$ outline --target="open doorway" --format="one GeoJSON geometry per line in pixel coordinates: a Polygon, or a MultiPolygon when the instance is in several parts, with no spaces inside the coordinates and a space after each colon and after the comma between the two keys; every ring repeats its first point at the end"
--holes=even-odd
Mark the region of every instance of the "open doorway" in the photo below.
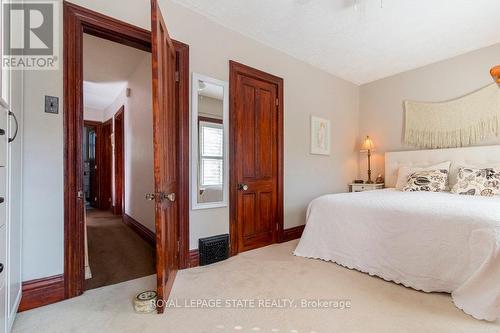
{"type": "MultiPolygon", "coordinates": [[[[189,255],[189,65],[189,46],[171,39],[168,34],[168,30],[156,0],[151,0],[151,32],[68,2],[63,2],[65,32],[64,37],[64,118],[65,140],[64,159],[65,213],[64,298],[69,298],[81,295],[85,289],[86,242],[84,186],[83,137],[84,124],[83,85],[83,40],[85,34],[151,53],[152,87],[154,154],[154,175],[155,193],[148,193],[148,198],[153,200],[155,205],[155,219],[156,243],[155,252],[158,300],[167,300],[178,269],[187,267],[189,255]]],[[[123,123],[127,126],[127,109],[125,105],[123,123]]],[[[125,210],[122,220],[130,223],[125,210]]],[[[126,207],[128,198],[122,196],[124,205],[126,207]]],[[[157,312],[163,313],[164,307],[158,307],[157,312]]],[[[124,183],[125,192],[128,185],[124,183]]]]}
{"type": "Polygon", "coordinates": [[[97,288],[155,274],[155,202],[145,200],[145,194],[154,192],[153,122],[151,80],[151,53],[84,33],[83,38],[83,76],[84,122],[82,146],[83,155],[86,241],[85,290],[97,288]]]}

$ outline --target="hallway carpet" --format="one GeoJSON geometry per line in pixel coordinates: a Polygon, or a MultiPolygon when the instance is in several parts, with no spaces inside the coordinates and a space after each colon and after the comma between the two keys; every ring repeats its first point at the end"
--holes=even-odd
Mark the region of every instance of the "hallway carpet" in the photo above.
{"type": "Polygon", "coordinates": [[[138,292],[155,288],[155,275],[86,292],[83,296],[19,314],[14,325],[14,333],[29,332],[102,332],[229,333],[247,332],[252,333],[331,333],[335,332],[364,333],[500,333],[500,321],[493,323],[475,320],[455,307],[448,294],[420,292],[327,262],[296,257],[291,254],[298,241],[293,241],[244,253],[213,265],[179,271],[170,298],[178,303],[171,303],[163,315],[134,313],[131,300],[138,292]],[[318,298],[325,300],[350,299],[351,305],[350,309],[316,308],[311,303],[308,308],[300,309],[300,299],[314,300],[318,298]],[[275,300],[284,298],[293,300],[298,307],[277,308],[270,303],[271,308],[245,305],[244,300],[275,300]],[[208,304],[208,300],[226,300],[231,304],[208,304]],[[195,300],[201,301],[197,307],[195,300]]]}
{"type": "Polygon", "coordinates": [[[155,274],[155,266],[154,249],[145,241],[131,229],[122,222],[122,217],[113,215],[111,212],[95,210],[87,210],[87,228],[89,247],[89,259],[92,278],[85,281],[85,289],[87,290],[118,283],[150,275],[155,274]]]}

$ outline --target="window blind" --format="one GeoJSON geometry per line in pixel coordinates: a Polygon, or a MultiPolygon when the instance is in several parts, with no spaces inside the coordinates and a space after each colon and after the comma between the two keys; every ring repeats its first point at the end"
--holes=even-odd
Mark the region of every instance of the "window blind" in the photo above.
{"type": "Polygon", "coordinates": [[[200,124],[200,180],[201,186],[221,186],[223,182],[223,125],[221,124],[206,122],[202,121],[200,124]]]}

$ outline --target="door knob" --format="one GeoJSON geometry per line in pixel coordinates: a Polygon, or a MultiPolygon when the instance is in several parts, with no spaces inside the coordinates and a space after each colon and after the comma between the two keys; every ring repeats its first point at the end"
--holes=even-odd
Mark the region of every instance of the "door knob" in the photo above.
{"type": "Polygon", "coordinates": [[[3,204],[5,200],[4,197],[0,197],[0,205],[2,202],[3,204]]]}
{"type": "Polygon", "coordinates": [[[0,273],[2,273],[4,269],[4,266],[1,262],[0,264],[0,273]]]}
{"type": "Polygon", "coordinates": [[[171,193],[165,196],[170,202],[175,202],[176,198],[176,194],[175,193],[171,193]]]}
{"type": "Polygon", "coordinates": [[[238,187],[239,190],[242,191],[247,191],[248,189],[248,185],[246,184],[239,184],[238,187]]]}

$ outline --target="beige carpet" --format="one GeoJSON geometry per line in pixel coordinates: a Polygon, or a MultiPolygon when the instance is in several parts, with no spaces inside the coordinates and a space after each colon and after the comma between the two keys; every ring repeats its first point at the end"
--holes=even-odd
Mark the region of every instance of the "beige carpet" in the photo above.
{"type": "Polygon", "coordinates": [[[85,289],[87,290],[110,285],[151,275],[156,273],[155,262],[155,255],[154,250],[149,243],[144,240],[129,227],[122,222],[122,217],[114,215],[110,211],[91,210],[87,210],[87,233],[89,249],[89,262],[92,275],[92,278],[85,281],[85,289]]]}
{"type": "Polygon", "coordinates": [[[274,332],[285,333],[377,332],[482,333],[500,332],[500,321],[489,323],[475,320],[453,306],[450,295],[419,292],[326,262],[295,257],[290,254],[298,242],[294,241],[245,253],[218,264],[179,272],[172,296],[184,305],[184,300],[207,299],[241,300],[246,299],[258,300],[288,298],[298,301],[302,299],[351,299],[351,309],[345,310],[323,309],[265,309],[261,308],[247,309],[220,308],[216,309],[169,308],[164,315],[140,315],[133,312],[131,301],[136,292],[154,287],[155,280],[153,276],[89,291],[81,297],[19,314],[14,326],[14,332],[166,332],[170,333],[227,332],[274,332]]]}

